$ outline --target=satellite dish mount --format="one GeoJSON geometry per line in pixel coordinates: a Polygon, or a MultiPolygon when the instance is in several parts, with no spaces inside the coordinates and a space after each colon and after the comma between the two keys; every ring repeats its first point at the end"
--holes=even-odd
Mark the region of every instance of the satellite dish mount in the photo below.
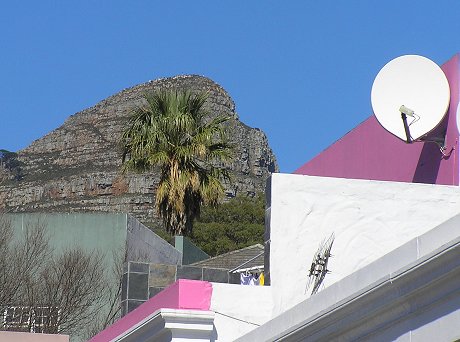
{"type": "Polygon", "coordinates": [[[409,125],[407,121],[407,115],[414,117],[414,111],[410,109],[403,105],[401,105],[400,109],[399,109],[403,123],[406,136],[406,141],[408,144],[412,143],[412,139],[410,135],[409,125]]]}
{"type": "Polygon", "coordinates": [[[449,156],[444,153],[445,132],[439,132],[438,128],[445,118],[450,102],[450,89],[448,81],[444,73],[438,65],[429,59],[418,55],[405,55],[394,59],[387,63],[378,73],[373,84],[371,94],[371,101],[375,116],[384,129],[408,144],[415,142],[429,142],[436,143],[444,157],[449,156]]]}

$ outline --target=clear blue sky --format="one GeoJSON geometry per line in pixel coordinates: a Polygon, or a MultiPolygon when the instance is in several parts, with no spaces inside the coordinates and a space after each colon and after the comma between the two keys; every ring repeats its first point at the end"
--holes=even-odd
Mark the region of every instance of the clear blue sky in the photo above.
{"type": "Polygon", "coordinates": [[[3,1],[0,7],[0,148],[16,151],[61,125],[67,117],[125,88],[153,79],[181,74],[198,74],[206,76],[223,86],[234,100],[241,120],[252,127],[258,127],[266,133],[283,172],[292,172],[372,114],[370,92],[373,80],[379,69],[391,59],[404,54],[420,54],[442,64],[460,50],[460,1],[266,1],[160,1],[42,1],[3,1]]]}

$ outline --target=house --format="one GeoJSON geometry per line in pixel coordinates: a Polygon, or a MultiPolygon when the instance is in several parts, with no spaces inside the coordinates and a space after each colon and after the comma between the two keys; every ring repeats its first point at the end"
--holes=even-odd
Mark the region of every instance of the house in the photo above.
{"type": "Polygon", "coordinates": [[[455,56],[441,67],[450,84],[450,107],[444,119],[432,134],[443,135],[445,149],[440,151],[438,146],[431,142],[407,144],[383,130],[372,116],[292,174],[273,174],[268,182],[267,195],[264,272],[267,286],[243,286],[202,281],[178,281],[93,338],[93,342],[106,341],[257,341],[416,340],[452,341],[460,338],[460,246],[459,129],[456,124],[459,99],[459,55],[455,56]],[[321,274],[317,293],[312,294],[310,283],[321,274]],[[323,254],[325,241],[329,241],[328,252],[323,254]]]}

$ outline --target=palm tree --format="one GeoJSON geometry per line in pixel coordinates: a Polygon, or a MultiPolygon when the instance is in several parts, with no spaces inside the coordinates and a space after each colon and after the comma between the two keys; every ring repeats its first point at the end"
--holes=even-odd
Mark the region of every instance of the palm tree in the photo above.
{"type": "Polygon", "coordinates": [[[204,105],[208,95],[204,93],[196,94],[186,91],[171,91],[161,90],[145,96],[146,104],[137,108],[133,113],[128,125],[122,136],[123,158],[123,171],[132,170],[141,172],[151,170],[157,165],[160,169],[160,179],[157,190],[155,203],[158,215],[162,218],[166,230],[173,234],[190,235],[194,218],[199,217],[201,204],[217,205],[224,194],[224,188],[220,180],[229,179],[229,173],[222,165],[231,158],[231,146],[226,142],[223,124],[230,118],[221,116],[209,117],[204,105]]]}

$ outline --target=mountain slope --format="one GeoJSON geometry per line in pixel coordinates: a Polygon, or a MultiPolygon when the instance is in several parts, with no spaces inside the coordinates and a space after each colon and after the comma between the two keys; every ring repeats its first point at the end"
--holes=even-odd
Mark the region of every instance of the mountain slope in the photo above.
{"type": "Polygon", "coordinates": [[[241,193],[250,195],[265,188],[265,182],[270,173],[278,171],[276,159],[263,132],[247,126],[238,119],[233,101],[224,89],[207,78],[195,74],[155,80],[123,90],[91,107],[69,117],[64,124],[17,153],[17,158],[21,165],[20,180],[15,179],[12,171],[4,168],[2,172],[4,180],[0,188],[0,206],[15,212],[50,211],[108,211],[129,212],[143,221],[150,221],[154,215],[154,195],[158,179],[158,173],[154,171],[150,173],[122,175],[120,171],[121,155],[118,141],[132,110],[141,103],[143,94],[156,89],[165,88],[175,88],[209,92],[207,105],[211,112],[230,116],[228,131],[230,141],[236,145],[235,159],[231,166],[235,177],[233,183],[227,186],[227,195],[230,197],[241,193]]]}

